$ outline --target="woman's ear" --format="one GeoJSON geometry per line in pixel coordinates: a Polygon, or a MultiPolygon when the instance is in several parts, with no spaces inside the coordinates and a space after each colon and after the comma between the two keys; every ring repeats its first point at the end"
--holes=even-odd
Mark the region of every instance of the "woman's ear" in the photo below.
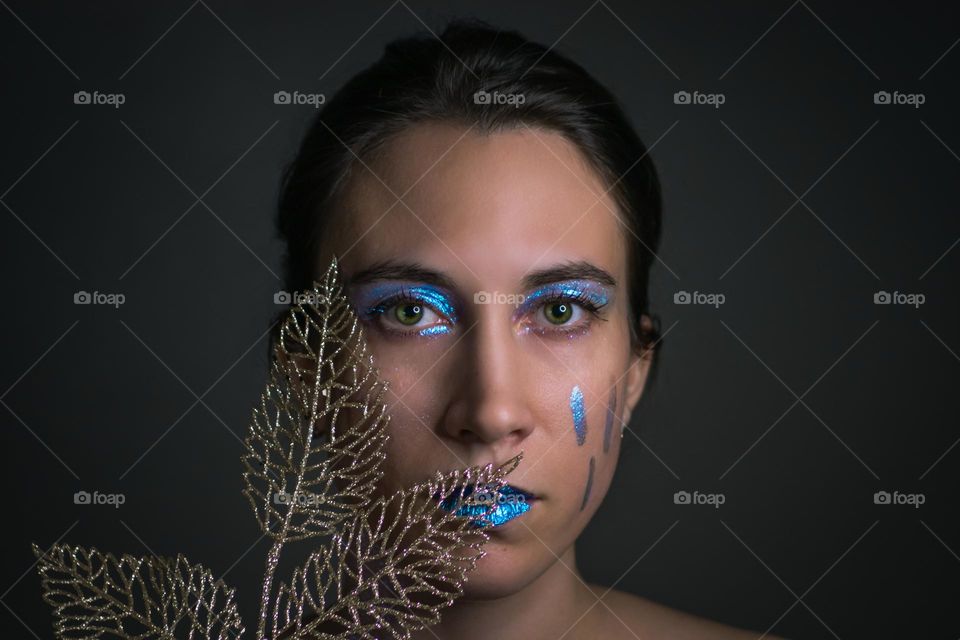
{"type": "MultiPolygon", "coordinates": [[[[623,423],[627,424],[634,408],[642,396],[655,354],[654,345],[645,340],[632,352],[626,377],[623,423]]],[[[642,314],[641,321],[641,335],[645,337],[651,335],[653,331],[653,323],[650,317],[642,314]]]]}

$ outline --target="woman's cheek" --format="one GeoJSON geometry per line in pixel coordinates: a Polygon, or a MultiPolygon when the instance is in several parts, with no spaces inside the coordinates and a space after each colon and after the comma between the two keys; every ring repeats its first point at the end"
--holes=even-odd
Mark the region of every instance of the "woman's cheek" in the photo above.
{"type": "Polygon", "coordinates": [[[580,385],[573,385],[568,396],[569,436],[577,445],[569,467],[569,477],[573,479],[573,493],[577,502],[577,511],[591,514],[605,493],[613,473],[619,446],[616,440],[620,438],[620,389],[616,378],[611,376],[601,393],[585,394],[580,385]],[[593,398],[592,404],[587,398],[593,398]]]}
{"type": "Polygon", "coordinates": [[[433,450],[431,441],[434,437],[432,420],[435,413],[432,404],[435,394],[429,393],[432,386],[428,375],[425,379],[415,364],[408,358],[402,362],[391,362],[389,358],[381,357],[379,367],[382,381],[387,382],[387,392],[384,396],[390,418],[387,428],[389,438],[386,444],[387,461],[384,470],[386,484],[397,489],[422,481],[432,470],[430,457],[424,454],[433,450]]]}

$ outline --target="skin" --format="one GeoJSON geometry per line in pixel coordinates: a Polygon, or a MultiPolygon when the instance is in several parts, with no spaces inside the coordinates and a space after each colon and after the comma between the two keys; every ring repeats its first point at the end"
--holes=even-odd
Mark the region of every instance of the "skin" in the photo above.
{"type": "Polygon", "coordinates": [[[358,303],[367,341],[383,379],[389,383],[387,403],[391,416],[384,482],[388,491],[416,483],[433,471],[502,462],[522,451],[525,458],[508,479],[511,484],[538,495],[529,511],[492,531],[486,554],[469,577],[463,596],[442,613],[441,622],[416,638],[490,638],[492,624],[497,638],[743,638],[759,636],[682,614],[633,595],[584,583],[577,567],[574,543],[602,502],[615,471],[621,445],[620,430],[642,395],[652,355],[631,349],[627,301],[627,233],[615,217],[616,207],[604,184],[575,147],[558,133],[522,128],[483,136],[454,124],[428,123],[412,126],[355,169],[340,195],[337,218],[326,225],[316,267],[321,274],[335,252],[352,301],[368,299],[378,285],[434,285],[418,278],[395,279],[395,263],[412,263],[447,278],[442,300],[455,308],[456,322],[421,301],[422,315],[400,313],[412,326],[399,321],[395,306],[371,315],[358,303]],[[511,303],[474,304],[476,291],[531,295],[538,287],[523,286],[525,276],[576,263],[588,264],[612,277],[607,302],[596,317],[573,301],[569,318],[559,313],[556,301],[521,312],[511,303]],[[578,446],[570,405],[572,387],[582,390],[587,427],[584,443],[578,446]],[[606,452],[602,444],[611,390],[615,390],[614,432],[606,452]],[[393,261],[373,282],[361,277],[371,266],[393,261]],[[596,460],[588,500],[584,499],[591,456],[596,460]],[[433,335],[418,335],[419,329],[444,325],[433,335]],[[543,308],[549,306],[562,323],[554,324],[543,308]]]}

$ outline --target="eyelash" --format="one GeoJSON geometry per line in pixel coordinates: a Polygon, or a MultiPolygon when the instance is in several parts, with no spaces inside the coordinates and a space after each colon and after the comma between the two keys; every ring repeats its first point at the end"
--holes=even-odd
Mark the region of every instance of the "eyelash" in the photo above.
{"type": "MultiPolygon", "coordinates": [[[[429,303],[422,299],[412,295],[403,287],[396,293],[389,296],[375,305],[368,309],[366,315],[371,319],[375,319],[379,316],[385,316],[390,309],[399,304],[416,304],[430,309],[440,317],[445,318],[444,314],[432,307],[429,303]]],[[[387,326],[382,323],[379,323],[378,329],[392,335],[403,337],[416,336],[420,330],[402,330],[387,326]]],[[[453,323],[447,321],[439,326],[448,326],[453,323]]]]}
{"type": "Polygon", "coordinates": [[[599,312],[607,303],[599,304],[594,303],[592,298],[581,292],[574,295],[560,294],[555,293],[545,296],[537,307],[539,309],[548,304],[558,302],[572,301],[578,303],[585,309],[595,315],[599,316],[599,312]]]}
{"type": "MultiPolygon", "coordinates": [[[[563,302],[572,302],[578,305],[590,315],[590,320],[569,328],[561,328],[562,325],[552,329],[536,329],[537,334],[550,333],[564,335],[578,334],[583,333],[592,326],[594,320],[605,321],[606,319],[601,312],[607,303],[596,304],[590,296],[582,292],[574,294],[553,293],[545,295],[534,308],[535,312],[540,313],[547,305],[563,302]]],[[[402,286],[400,291],[379,302],[368,310],[368,315],[372,318],[379,316],[385,316],[390,309],[399,304],[416,304],[429,308],[440,317],[445,318],[444,314],[434,308],[427,302],[408,293],[402,286]]],[[[418,330],[400,330],[393,327],[385,326],[381,323],[379,328],[387,333],[404,337],[417,335],[418,330]]],[[[445,325],[453,324],[446,321],[445,325]]]]}
{"type": "Polygon", "coordinates": [[[545,295],[535,307],[535,312],[540,313],[548,305],[561,302],[574,302],[584,309],[590,316],[589,320],[575,326],[562,328],[566,325],[560,325],[555,328],[542,330],[538,329],[533,330],[538,334],[558,334],[562,336],[569,337],[582,334],[591,328],[593,321],[607,321],[601,312],[608,303],[597,304],[586,294],[582,292],[574,294],[553,293],[545,295]]]}

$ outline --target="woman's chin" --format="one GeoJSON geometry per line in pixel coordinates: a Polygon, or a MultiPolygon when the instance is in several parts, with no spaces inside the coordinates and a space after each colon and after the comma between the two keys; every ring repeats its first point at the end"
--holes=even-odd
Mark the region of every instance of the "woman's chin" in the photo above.
{"type": "Polygon", "coordinates": [[[524,551],[520,545],[512,544],[500,540],[494,534],[484,547],[486,554],[478,560],[475,569],[468,572],[462,599],[484,600],[500,598],[511,595],[521,590],[536,577],[535,567],[530,566],[532,558],[537,556],[524,551]]]}

